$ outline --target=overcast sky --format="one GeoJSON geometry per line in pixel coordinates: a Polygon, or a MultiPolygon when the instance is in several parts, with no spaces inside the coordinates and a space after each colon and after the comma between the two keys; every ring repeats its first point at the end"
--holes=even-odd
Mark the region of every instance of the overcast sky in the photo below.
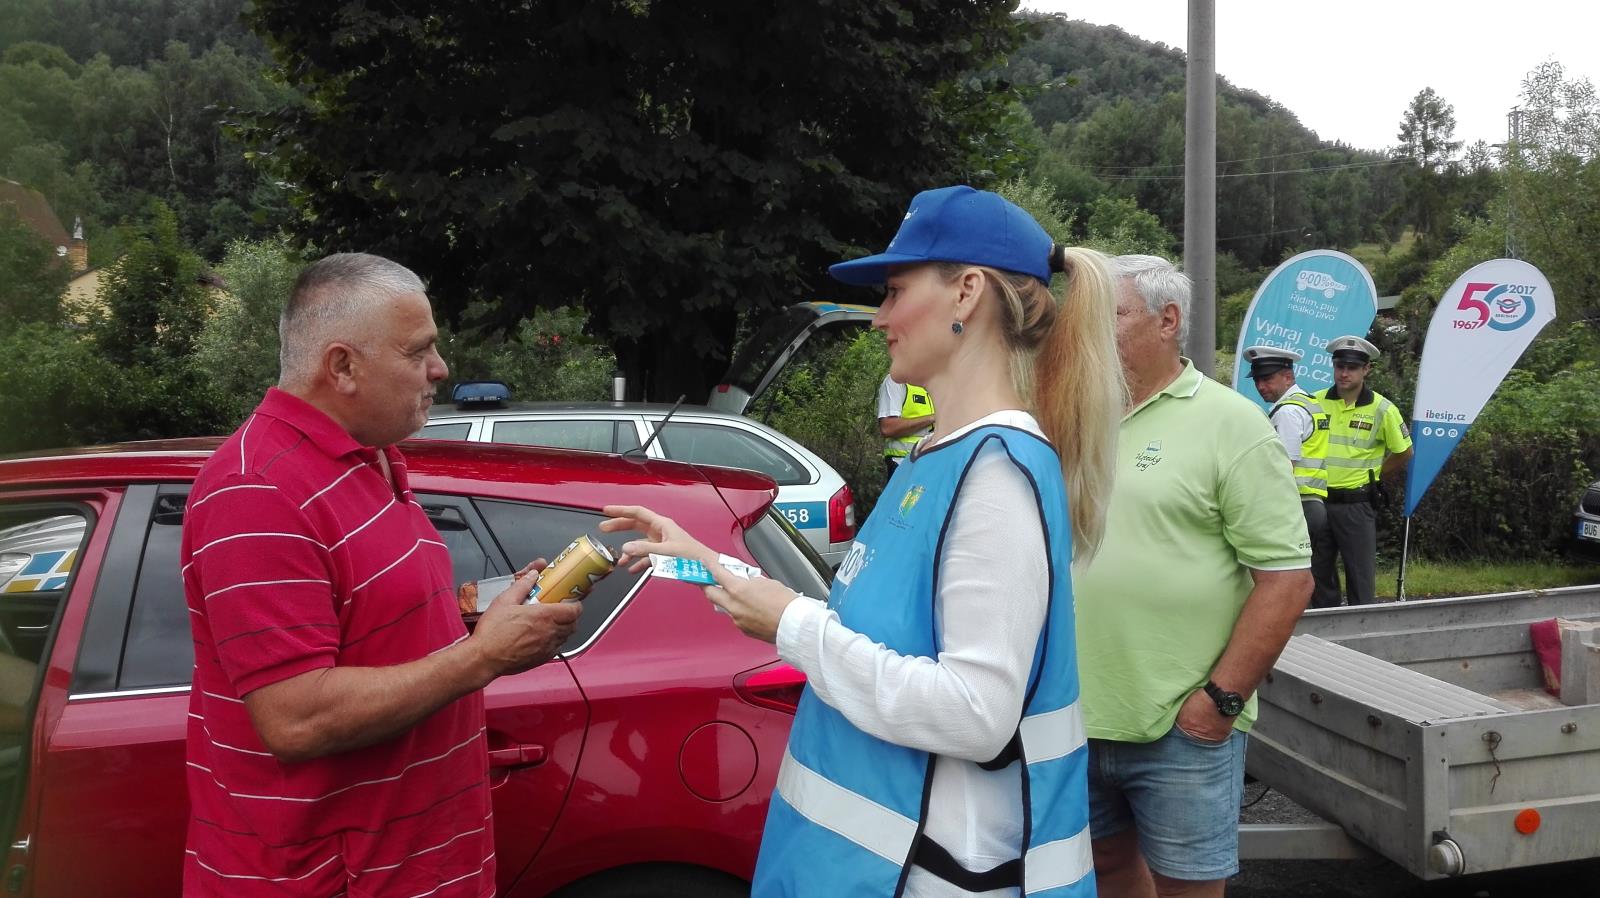
{"type": "MultiPolygon", "coordinates": [[[[1563,64],[1569,79],[1581,76],[1600,81],[1600,4],[1575,0],[1518,0],[1511,2],[1392,0],[1348,0],[1318,3],[1259,0],[1215,0],[1217,71],[1235,86],[1254,90],[1284,105],[1320,137],[1374,150],[1393,145],[1404,108],[1418,91],[1430,86],[1456,108],[1457,140],[1499,142],[1506,138],[1506,113],[1518,103],[1522,79],[1535,65],[1552,58],[1563,64]]],[[[1096,24],[1112,24],[1144,39],[1183,49],[1187,42],[1187,0],[1023,0],[1023,9],[1061,13],[1096,24]]]]}

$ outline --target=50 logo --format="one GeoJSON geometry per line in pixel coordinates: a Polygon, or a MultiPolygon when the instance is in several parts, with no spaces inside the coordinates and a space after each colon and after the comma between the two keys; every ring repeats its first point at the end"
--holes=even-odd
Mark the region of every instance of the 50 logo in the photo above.
{"type": "Polygon", "coordinates": [[[1486,327],[1502,332],[1516,330],[1532,318],[1535,310],[1533,295],[1536,288],[1527,285],[1476,283],[1469,283],[1463,293],[1457,309],[1473,313],[1473,317],[1458,317],[1452,323],[1454,328],[1470,330],[1486,327]]]}

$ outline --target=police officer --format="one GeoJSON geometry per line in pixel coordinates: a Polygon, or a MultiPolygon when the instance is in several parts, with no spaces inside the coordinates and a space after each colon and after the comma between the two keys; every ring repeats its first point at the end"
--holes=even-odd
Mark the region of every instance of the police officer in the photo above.
{"type": "Polygon", "coordinates": [[[1329,414],[1327,473],[1327,515],[1333,551],[1312,557],[1316,589],[1313,601],[1317,607],[1339,604],[1339,585],[1333,554],[1342,557],[1345,574],[1345,594],[1350,605],[1375,602],[1376,560],[1376,509],[1381,479],[1402,470],[1412,455],[1412,442],[1399,408],[1364,384],[1372,362],[1381,355],[1375,346],[1357,335],[1335,338],[1328,345],[1334,368],[1335,386],[1315,396],[1329,414]]]}
{"type": "Polygon", "coordinates": [[[923,387],[907,384],[903,385],[886,376],[879,387],[877,412],[880,432],[885,439],[885,482],[893,476],[896,467],[933,428],[936,421],[934,405],[929,393],[923,387]]]}
{"type": "MultiPolygon", "coordinates": [[[[1296,382],[1295,366],[1304,356],[1297,350],[1257,344],[1244,350],[1244,357],[1250,364],[1249,375],[1262,398],[1273,405],[1269,412],[1269,418],[1286,450],[1297,485],[1314,557],[1321,555],[1331,556],[1333,548],[1329,535],[1325,502],[1327,494],[1327,475],[1326,464],[1329,428],[1329,416],[1318,399],[1301,388],[1296,382]]],[[[1336,591],[1330,604],[1338,605],[1336,591]]]]}

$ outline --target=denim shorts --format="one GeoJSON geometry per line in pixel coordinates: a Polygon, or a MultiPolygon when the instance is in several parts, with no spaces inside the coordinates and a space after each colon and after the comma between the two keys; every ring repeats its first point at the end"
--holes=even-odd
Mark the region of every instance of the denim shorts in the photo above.
{"type": "Polygon", "coordinates": [[[1112,836],[1132,826],[1137,829],[1141,851],[1152,871],[1172,879],[1198,881],[1220,880],[1238,873],[1238,821],[1242,794],[1247,735],[1235,729],[1223,743],[1209,743],[1193,738],[1175,726],[1166,735],[1148,744],[1089,739],[1088,782],[1091,837],[1097,839],[1112,836]]]}

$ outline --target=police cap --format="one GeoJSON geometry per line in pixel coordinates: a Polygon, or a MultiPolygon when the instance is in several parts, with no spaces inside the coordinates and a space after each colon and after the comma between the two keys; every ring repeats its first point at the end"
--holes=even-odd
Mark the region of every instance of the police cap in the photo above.
{"type": "Polygon", "coordinates": [[[1249,376],[1253,379],[1265,377],[1286,369],[1292,369],[1294,364],[1303,358],[1303,353],[1297,350],[1267,345],[1254,345],[1244,349],[1244,357],[1250,364],[1249,376]]]}
{"type": "Polygon", "coordinates": [[[1336,361],[1351,361],[1365,364],[1378,359],[1382,355],[1373,344],[1359,336],[1348,335],[1339,337],[1331,341],[1328,347],[1331,358],[1336,361]]]}

